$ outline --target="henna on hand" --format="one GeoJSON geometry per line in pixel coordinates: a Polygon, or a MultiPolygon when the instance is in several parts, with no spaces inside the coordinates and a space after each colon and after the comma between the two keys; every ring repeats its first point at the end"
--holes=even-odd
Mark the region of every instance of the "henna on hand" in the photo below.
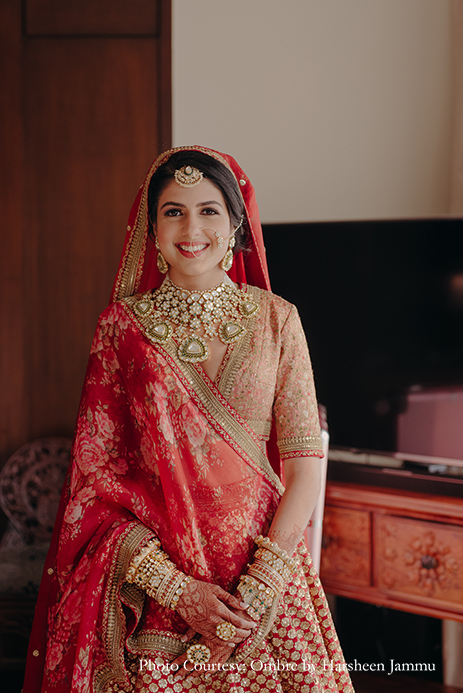
{"type": "Polygon", "coordinates": [[[208,642],[227,647],[230,653],[230,647],[234,647],[248,637],[257,624],[244,611],[245,605],[236,597],[230,594],[218,586],[197,580],[193,580],[185,587],[177,605],[177,611],[195,633],[199,633],[207,638],[208,642]],[[225,642],[216,636],[216,626],[223,621],[232,623],[236,629],[234,637],[225,642]]]}

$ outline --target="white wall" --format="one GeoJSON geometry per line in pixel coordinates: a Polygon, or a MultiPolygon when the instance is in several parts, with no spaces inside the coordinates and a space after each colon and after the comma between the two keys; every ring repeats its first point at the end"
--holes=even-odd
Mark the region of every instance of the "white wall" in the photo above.
{"type": "Polygon", "coordinates": [[[241,163],[257,189],[262,219],[267,222],[378,218],[438,215],[448,212],[452,94],[450,35],[450,0],[173,0],[173,144],[202,144],[230,153],[241,163]]]}

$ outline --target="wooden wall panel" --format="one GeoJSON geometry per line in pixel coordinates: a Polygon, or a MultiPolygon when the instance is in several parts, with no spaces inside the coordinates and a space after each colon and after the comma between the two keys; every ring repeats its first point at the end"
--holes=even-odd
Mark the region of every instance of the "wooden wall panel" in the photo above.
{"type": "Polygon", "coordinates": [[[152,40],[62,40],[29,41],[26,53],[25,117],[29,125],[25,138],[28,164],[26,179],[28,230],[30,236],[27,302],[32,346],[29,376],[33,383],[31,437],[46,434],[51,420],[59,431],[67,429],[76,412],[85,365],[97,315],[106,305],[125,233],[127,216],[141,178],[157,149],[157,112],[155,99],[148,97],[157,93],[156,45],[152,40]]]}
{"type": "Polygon", "coordinates": [[[154,0],[26,0],[26,31],[30,35],[156,35],[158,31],[158,9],[159,3],[154,0]]]}
{"type": "Polygon", "coordinates": [[[0,201],[1,216],[0,278],[0,467],[7,455],[24,442],[27,426],[25,394],[24,352],[23,255],[22,182],[22,163],[23,159],[21,113],[21,16],[19,2],[3,0],[0,4],[0,201]]]}
{"type": "Polygon", "coordinates": [[[0,336],[2,349],[0,407],[6,427],[2,441],[3,459],[22,443],[44,435],[72,435],[89,349],[98,315],[107,304],[116,271],[130,207],[150,162],[159,152],[170,146],[170,1],[159,2],[160,37],[32,37],[19,34],[21,0],[3,0],[2,13],[7,5],[16,18],[17,30],[13,36],[8,50],[11,99],[7,106],[6,145],[12,167],[1,183],[7,201],[6,216],[11,235],[7,256],[0,254],[6,270],[0,275],[0,301],[8,292],[4,316],[8,324],[0,336]]]}

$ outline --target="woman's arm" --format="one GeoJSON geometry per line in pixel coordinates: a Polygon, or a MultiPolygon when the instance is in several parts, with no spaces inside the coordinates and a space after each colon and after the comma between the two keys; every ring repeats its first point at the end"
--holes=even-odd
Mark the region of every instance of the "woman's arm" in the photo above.
{"type": "Polygon", "coordinates": [[[296,457],[284,460],[284,468],[286,483],[286,489],[281,499],[268,533],[269,538],[275,542],[291,556],[300,540],[309,521],[318,498],[320,490],[320,457],[296,457]]]}

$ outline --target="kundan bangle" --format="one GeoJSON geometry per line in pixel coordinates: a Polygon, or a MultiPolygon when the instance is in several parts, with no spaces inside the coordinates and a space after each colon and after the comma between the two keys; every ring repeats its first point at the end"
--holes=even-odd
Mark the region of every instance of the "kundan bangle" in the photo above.
{"type": "MultiPolygon", "coordinates": [[[[265,560],[270,563],[275,565],[278,569],[281,565],[279,561],[287,566],[291,573],[293,573],[297,566],[297,560],[294,558],[290,558],[286,551],[280,548],[276,542],[272,542],[269,537],[264,537],[260,534],[254,541],[260,549],[265,550],[273,554],[275,558],[271,559],[268,556],[265,560]]],[[[259,549],[256,553],[259,553],[259,549]]]]}
{"type": "Polygon", "coordinates": [[[151,597],[158,601],[161,605],[174,610],[184,589],[193,578],[187,576],[176,568],[175,564],[170,561],[166,553],[162,551],[160,542],[156,539],[151,539],[132,560],[125,578],[126,582],[134,584],[145,591],[151,597]]]}
{"type": "Polygon", "coordinates": [[[268,607],[272,605],[274,599],[283,591],[285,584],[294,572],[297,566],[297,560],[288,556],[287,552],[280,548],[276,542],[272,542],[269,538],[260,535],[254,540],[258,547],[255,554],[253,563],[249,566],[247,575],[241,576],[239,584],[237,588],[243,600],[248,606],[246,610],[252,618],[261,618],[268,607]]]}
{"type": "Polygon", "coordinates": [[[141,564],[146,557],[155,549],[160,548],[161,545],[158,539],[151,539],[132,560],[126,575],[126,582],[132,582],[141,564]]]}
{"type": "Polygon", "coordinates": [[[247,605],[246,610],[251,617],[257,620],[261,618],[269,606],[271,606],[276,595],[273,589],[267,586],[262,582],[248,575],[243,575],[240,579],[237,589],[243,600],[247,605]]]}

